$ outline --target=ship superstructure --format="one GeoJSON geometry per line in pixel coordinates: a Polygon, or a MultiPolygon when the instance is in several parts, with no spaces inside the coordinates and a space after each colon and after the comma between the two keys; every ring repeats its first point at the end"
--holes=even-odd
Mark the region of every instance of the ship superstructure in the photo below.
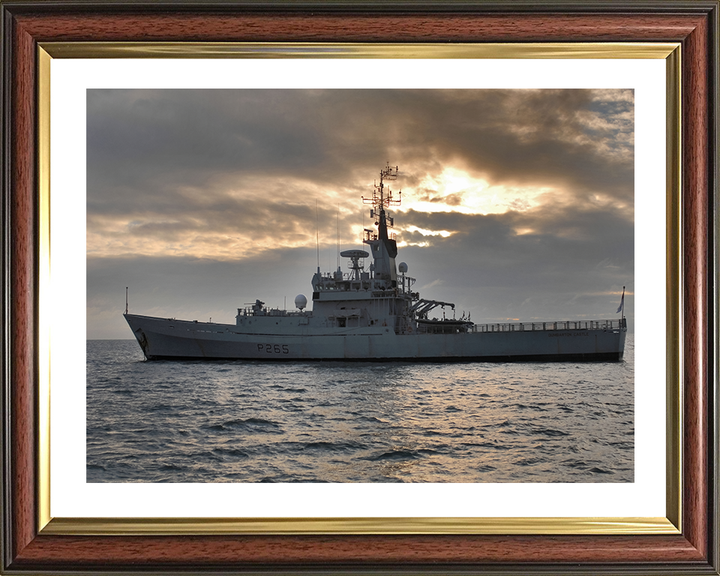
{"type": "Polygon", "coordinates": [[[259,298],[253,305],[238,309],[235,324],[189,321],[129,314],[126,309],[125,316],[147,359],[258,359],[281,360],[401,360],[455,361],[468,360],[500,361],[617,360],[622,359],[627,326],[625,318],[611,320],[514,323],[508,324],[476,324],[464,316],[456,319],[454,303],[424,299],[411,289],[416,281],[407,275],[408,266],[403,262],[396,266],[397,242],[390,231],[395,223],[388,210],[401,203],[401,192],[394,194],[387,183],[398,178],[398,167],[386,166],[380,173],[379,183],[374,184],[372,197],[361,199],[368,204],[377,229],[365,229],[363,242],[370,250],[346,250],[339,255],[348,259],[348,273],[341,269],[323,274],[318,266],[312,278],[312,310],[307,310],[307,299],[303,294],[295,298],[295,311],[268,308],[259,298]],[[438,308],[442,310],[442,318],[429,317],[438,308]],[[366,260],[372,261],[367,270],[364,264],[366,260]],[[445,317],[448,310],[452,312],[452,318],[445,317]]]}

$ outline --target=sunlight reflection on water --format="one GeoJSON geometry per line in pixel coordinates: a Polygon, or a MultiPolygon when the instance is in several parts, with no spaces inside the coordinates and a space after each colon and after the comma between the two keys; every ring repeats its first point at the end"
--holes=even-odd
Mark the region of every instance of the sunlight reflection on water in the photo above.
{"type": "Polygon", "coordinates": [[[625,360],[618,363],[470,363],[448,364],[401,363],[316,363],[276,364],[253,362],[145,362],[136,341],[89,341],[87,348],[87,482],[626,482],[633,482],[634,425],[633,402],[633,339],[628,335],[625,360]]]}

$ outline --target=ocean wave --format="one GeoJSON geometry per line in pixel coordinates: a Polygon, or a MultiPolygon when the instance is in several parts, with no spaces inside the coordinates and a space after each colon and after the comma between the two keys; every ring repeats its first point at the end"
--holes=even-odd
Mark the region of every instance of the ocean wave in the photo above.
{"type": "Polygon", "coordinates": [[[87,482],[592,482],[633,482],[634,469],[634,403],[632,373],[623,363],[602,365],[480,364],[439,365],[416,363],[335,364],[331,365],[302,364],[143,362],[139,361],[137,342],[87,343],[87,482]]]}

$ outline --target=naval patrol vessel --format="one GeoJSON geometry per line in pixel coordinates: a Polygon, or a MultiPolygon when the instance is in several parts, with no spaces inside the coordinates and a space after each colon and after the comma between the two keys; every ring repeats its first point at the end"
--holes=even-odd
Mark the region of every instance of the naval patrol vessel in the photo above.
{"type": "MultiPolygon", "coordinates": [[[[235,324],[190,321],[130,314],[126,308],[124,316],[148,360],[163,359],[237,359],[260,360],[350,360],[373,361],[402,360],[445,361],[619,361],[623,356],[627,325],[624,313],[619,319],[475,324],[467,317],[456,318],[454,303],[421,298],[413,289],[414,279],[407,275],[408,267],[403,261],[396,265],[397,242],[387,230],[395,225],[388,209],[401,203],[401,191],[395,196],[387,183],[397,178],[398,167],[385,166],[370,198],[361,198],[368,205],[377,229],[365,229],[363,242],[370,250],[346,250],[339,255],[348,259],[348,272],[321,273],[319,265],[312,279],[312,310],[305,295],[296,296],[294,311],[269,308],[259,299],[250,306],[238,309],[235,324]],[[441,319],[430,316],[438,309],[443,310],[441,319]],[[372,257],[372,262],[366,271],[363,261],[372,257]],[[446,318],[445,309],[452,310],[452,318],[446,318]]],[[[624,293],[618,313],[623,312],[624,293]]]]}

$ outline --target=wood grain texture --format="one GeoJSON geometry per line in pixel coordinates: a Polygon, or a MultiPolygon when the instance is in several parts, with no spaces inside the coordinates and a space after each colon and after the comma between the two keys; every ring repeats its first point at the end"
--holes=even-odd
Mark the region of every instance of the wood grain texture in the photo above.
{"type": "Polygon", "coordinates": [[[16,61],[12,86],[12,98],[16,104],[13,111],[12,139],[14,144],[11,153],[11,218],[14,225],[11,231],[10,260],[11,334],[11,435],[13,511],[13,550],[16,555],[32,541],[36,534],[35,521],[35,414],[34,410],[35,354],[35,236],[36,220],[34,108],[35,104],[34,69],[34,44],[31,36],[25,33],[17,33],[13,40],[13,50],[16,61]]]}
{"type": "Polygon", "coordinates": [[[708,283],[708,240],[712,233],[708,228],[706,217],[710,210],[709,198],[710,184],[708,137],[709,133],[708,66],[708,22],[701,22],[685,42],[686,57],[683,63],[683,155],[685,159],[683,183],[684,287],[686,298],[683,311],[685,332],[684,355],[685,360],[683,377],[686,384],[684,416],[687,425],[685,431],[684,464],[685,499],[683,504],[684,532],[687,538],[703,555],[707,554],[708,510],[708,379],[710,375],[708,340],[708,315],[710,311],[710,287],[708,283]]]}
{"type": "Polygon", "coordinates": [[[19,15],[17,24],[39,41],[141,40],[152,41],[236,41],[259,42],[263,41],[366,42],[489,42],[509,41],[518,42],[543,41],[659,41],[684,38],[696,28],[700,19],[697,15],[644,17],[642,26],[637,26],[638,17],[626,14],[597,15],[533,14],[446,15],[434,14],[376,16],[368,15],[318,14],[300,16],[292,14],[251,14],[234,17],[226,15],[160,14],[83,15],[19,15]]]}
{"type": "Polygon", "coordinates": [[[615,563],[636,561],[640,558],[651,558],[656,562],[700,561],[704,558],[681,536],[669,537],[651,536],[629,539],[623,536],[593,537],[566,536],[562,537],[520,536],[384,536],[220,537],[198,537],[182,537],[182,546],[175,537],[55,537],[39,538],[24,551],[17,565],[38,568],[61,561],[70,561],[70,567],[122,565],[130,561],[141,561],[150,565],[193,565],[206,568],[231,566],[239,561],[249,565],[286,564],[389,564],[405,563],[428,564],[486,564],[504,562],[529,563],[615,563]]]}
{"type": "Polygon", "coordinates": [[[12,147],[13,255],[12,490],[12,569],[27,572],[43,569],[133,569],[174,568],[320,571],[329,568],[391,568],[421,566],[428,572],[442,568],[471,569],[523,566],[522,571],[585,565],[588,571],[602,568],[628,572],[644,567],[647,571],[718,573],[708,562],[712,532],[708,516],[712,495],[707,486],[709,470],[708,385],[714,375],[708,362],[708,326],[711,304],[707,265],[711,235],[709,217],[715,165],[708,147],[711,102],[710,79],[714,73],[710,44],[718,41],[708,24],[713,15],[701,10],[668,12],[575,14],[551,13],[399,13],[379,15],[370,13],[269,13],[226,11],[216,13],[135,11],[100,14],[89,7],[84,11],[18,9],[13,16],[13,138],[12,147]],[[37,536],[35,525],[34,401],[35,243],[36,220],[34,191],[35,41],[83,41],[81,40],[234,41],[423,42],[566,41],[683,41],[683,121],[684,189],[683,206],[685,351],[684,376],[684,534],[680,536],[547,537],[539,536],[397,536],[97,537],[37,536]]]}

